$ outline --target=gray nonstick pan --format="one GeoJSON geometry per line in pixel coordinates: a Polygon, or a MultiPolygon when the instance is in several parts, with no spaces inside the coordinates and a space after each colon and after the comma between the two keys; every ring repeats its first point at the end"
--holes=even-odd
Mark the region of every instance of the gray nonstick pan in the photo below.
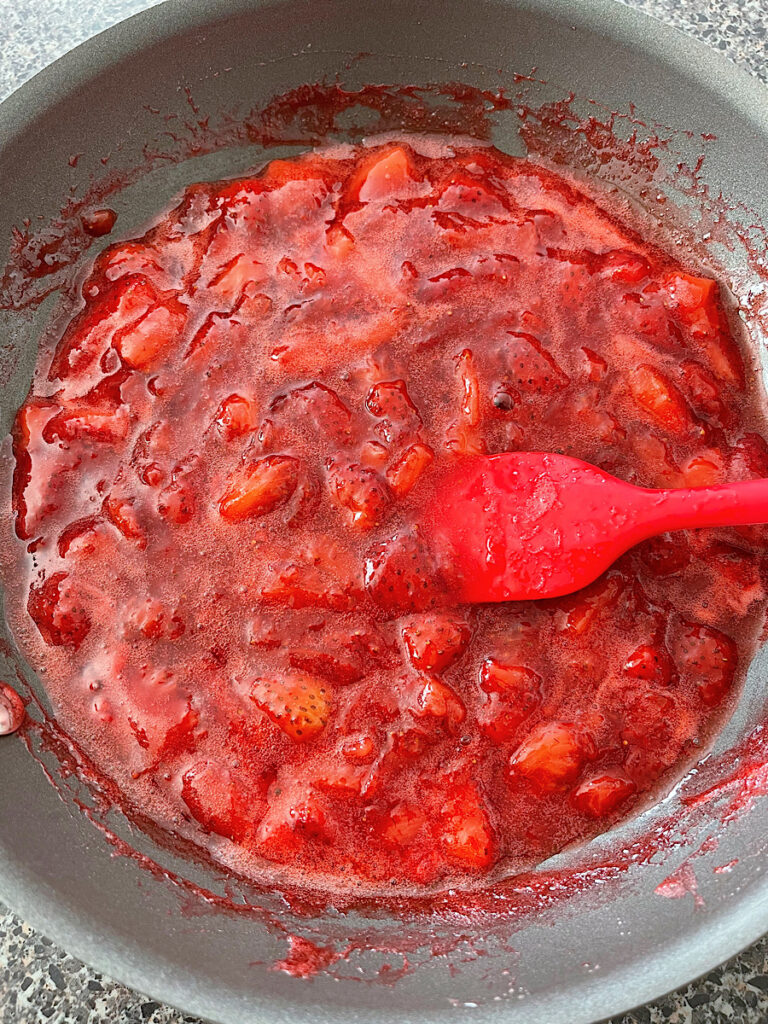
{"type": "MultiPolygon", "coordinates": [[[[592,174],[639,216],[659,217],[661,192],[676,190],[681,237],[705,247],[717,224],[733,220],[731,235],[719,234],[711,254],[733,286],[757,294],[768,213],[768,92],[711,50],[609,0],[170,0],[85,43],[37,76],[0,106],[0,265],[12,260],[0,286],[0,432],[5,436],[29,386],[40,338],[55,312],[70,270],[87,264],[107,241],[134,236],[190,182],[240,174],[276,155],[297,152],[330,134],[339,140],[402,125],[411,130],[474,133],[513,153],[576,164],[575,174],[592,174]],[[76,225],[82,212],[105,205],[118,212],[117,226],[107,239],[86,238],[76,225]],[[636,146],[638,138],[649,142],[628,173],[619,145],[636,146]],[[33,296],[18,283],[34,276],[33,296]]],[[[730,779],[722,800],[705,801],[693,816],[686,785],[586,849],[569,850],[517,885],[503,912],[465,912],[449,897],[434,909],[363,907],[347,910],[255,891],[127,826],[117,815],[96,815],[49,728],[0,741],[0,899],[70,951],[113,977],[194,1014],[219,1022],[513,1020],[518,1024],[591,1022],[643,1003],[701,974],[755,940],[768,928],[766,822],[768,773],[759,756],[768,663],[758,654],[736,709],[701,772],[730,779]]],[[[0,625],[1,678],[42,702],[30,704],[32,718],[44,715],[44,692],[0,625]]],[[[759,344],[759,309],[752,329],[759,344]]]]}

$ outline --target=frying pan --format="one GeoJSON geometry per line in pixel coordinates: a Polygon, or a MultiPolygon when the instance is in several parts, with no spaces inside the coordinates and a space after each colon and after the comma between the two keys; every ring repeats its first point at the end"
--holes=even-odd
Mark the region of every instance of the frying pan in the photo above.
{"type": "MultiPolygon", "coordinates": [[[[404,1023],[463,1019],[580,1024],[614,1014],[675,988],[748,945],[768,928],[766,803],[759,795],[725,827],[707,815],[689,835],[627,871],[608,871],[568,899],[559,899],[558,882],[550,880],[551,898],[491,922],[457,914],[402,920],[394,913],[297,908],[276,894],[247,892],[208,868],[135,834],[130,842],[152,860],[152,870],[96,829],[75,801],[85,799],[75,779],[51,786],[38,762],[51,764],[51,749],[10,739],[0,745],[0,898],[78,957],[133,987],[214,1021],[376,1021],[394,1015],[404,1023]],[[286,935],[305,935],[346,955],[308,981],[273,968],[286,956],[286,935]],[[682,880],[698,882],[696,897],[676,886],[655,890],[683,864],[682,880]],[[348,952],[363,931],[370,939],[348,952]]],[[[710,135],[701,181],[751,210],[747,220],[768,222],[768,92],[715,53],[610,0],[388,0],[170,0],[81,45],[28,83],[0,107],[0,258],[22,218],[54,218],[71,190],[82,195],[91,179],[110,175],[124,186],[108,198],[119,215],[117,234],[130,238],[189,181],[238,174],[266,158],[253,140],[174,160],[156,160],[145,175],[132,179],[129,171],[147,160],[146,145],[191,118],[262,106],[274,95],[309,82],[338,80],[351,90],[372,82],[420,84],[458,80],[487,89],[516,88],[523,73],[530,96],[574,93],[600,101],[608,111],[628,111],[633,103],[644,120],[710,135]]],[[[0,426],[4,434],[29,385],[39,339],[57,299],[53,297],[31,311],[1,310],[0,426]]],[[[588,878],[593,860],[630,845],[681,809],[679,790],[660,804],[585,849],[560,854],[556,878],[588,878]]],[[[717,741],[712,759],[736,747],[763,717],[766,659],[757,655],[738,706],[717,741]]],[[[41,693],[37,680],[5,636],[2,679],[21,671],[31,691],[41,693]]],[[[522,152],[515,112],[493,129],[494,142],[511,152],[522,152]]],[[[738,277],[744,255],[723,252],[727,270],[738,277]]]]}

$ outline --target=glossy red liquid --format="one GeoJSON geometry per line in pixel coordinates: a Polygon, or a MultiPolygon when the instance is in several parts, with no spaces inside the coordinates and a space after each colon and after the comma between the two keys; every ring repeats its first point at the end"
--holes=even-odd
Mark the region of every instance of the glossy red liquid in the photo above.
{"type": "Polygon", "coordinates": [[[419,521],[441,513],[428,499],[445,469],[467,455],[516,449],[564,451],[645,487],[682,486],[768,475],[768,451],[758,389],[729,328],[716,282],[694,275],[616,223],[586,196],[552,173],[489,148],[431,147],[427,154],[392,143],[273,162],[254,179],[191,186],[180,204],[141,239],[106,248],[83,286],[84,307],[43,362],[15,425],[13,503],[18,552],[9,610],[16,635],[43,676],[63,724],[119,784],[127,802],[251,876],[287,874],[315,885],[414,888],[475,880],[540,861],[566,844],[598,834],[690,764],[719,722],[756,642],[766,597],[761,530],[677,534],[642,544],[586,591],[551,602],[444,608],[448,566],[434,564],[420,537],[419,521]]]}

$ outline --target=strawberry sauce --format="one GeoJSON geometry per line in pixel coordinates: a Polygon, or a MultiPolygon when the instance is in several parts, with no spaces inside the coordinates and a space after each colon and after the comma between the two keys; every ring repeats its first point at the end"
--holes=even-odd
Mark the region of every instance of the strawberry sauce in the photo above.
{"type": "Polygon", "coordinates": [[[297,878],[310,885],[394,891],[478,882],[535,864],[568,844],[600,833],[663,790],[700,756],[728,710],[755,647],[766,604],[763,528],[679,533],[643,543],[584,592],[549,602],[445,607],[447,566],[435,564],[418,531],[441,473],[466,456],[520,449],[563,451],[644,487],[695,486],[768,475],[766,426],[755,368],[735,340],[718,283],[637,237],[561,176],[488,147],[409,142],[332,149],[270,164],[255,178],[191,186],[179,204],[140,239],[110,246],[98,258],[82,287],[83,307],[42,362],[13,431],[15,552],[7,561],[10,621],[30,661],[40,671],[61,723],[118,785],[126,803],[251,878],[297,878]]]}

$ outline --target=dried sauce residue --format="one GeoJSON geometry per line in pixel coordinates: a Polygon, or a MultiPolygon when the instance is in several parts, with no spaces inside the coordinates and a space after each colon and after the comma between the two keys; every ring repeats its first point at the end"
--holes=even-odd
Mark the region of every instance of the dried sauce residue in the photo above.
{"type": "Polygon", "coordinates": [[[703,908],[705,904],[699,892],[696,876],[692,866],[687,860],[655,888],[655,894],[670,899],[679,899],[687,895],[692,895],[695,908],[703,908]]]}

